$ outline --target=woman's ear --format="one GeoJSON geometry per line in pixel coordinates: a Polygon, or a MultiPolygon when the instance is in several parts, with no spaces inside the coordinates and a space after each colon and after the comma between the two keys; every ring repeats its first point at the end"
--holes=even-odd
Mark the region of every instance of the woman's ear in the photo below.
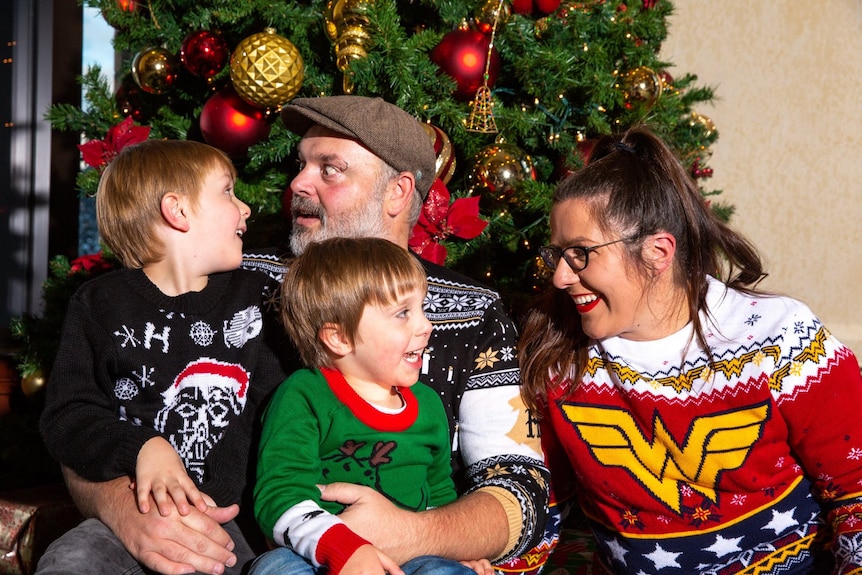
{"type": "Polygon", "coordinates": [[[171,228],[184,232],[189,231],[189,221],[187,217],[187,210],[184,197],[173,192],[169,192],[164,194],[160,202],[160,208],[163,219],[171,228]]]}
{"type": "Polygon", "coordinates": [[[344,331],[342,330],[340,325],[331,322],[327,322],[322,326],[318,332],[318,336],[321,341],[335,356],[340,357],[346,356],[353,351],[354,347],[344,331]]]}
{"type": "Polygon", "coordinates": [[[672,266],[676,248],[676,239],[672,234],[663,231],[652,235],[645,241],[646,258],[651,264],[656,275],[662,274],[665,270],[672,266]]]}

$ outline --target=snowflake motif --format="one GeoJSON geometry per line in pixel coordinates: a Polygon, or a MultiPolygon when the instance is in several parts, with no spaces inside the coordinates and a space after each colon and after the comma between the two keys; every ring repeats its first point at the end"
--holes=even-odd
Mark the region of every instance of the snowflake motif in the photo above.
{"type": "Polygon", "coordinates": [[[636,527],[640,529],[644,529],[644,525],[641,521],[636,510],[630,509],[621,512],[621,518],[620,525],[626,528],[636,527]]]}
{"type": "Polygon", "coordinates": [[[752,361],[753,361],[754,365],[759,366],[761,365],[764,360],[765,360],[766,356],[762,351],[758,350],[755,354],[752,361]]]}
{"type": "Polygon", "coordinates": [[[486,468],[486,479],[505,476],[510,474],[509,470],[504,466],[499,465],[501,464],[496,464],[492,467],[486,468]]]}
{"type": "Polygon", "coordinates": [[[493,368],[495,363],[501,360],[497,356],[498,351],[492,350],[489,346],[488,350],[479,354],[475,361],[476,365],[476,369],[493,368]]]}
{"type": "Polygon", "coordinates": [[[818,475],[818,480],[826,482],[831,482],[833,478],[831,475],[823,473],[822,473],[818,475]]]}
{"type": "Polygon", "coordinates": [[[798,321],[796,322],[795,322],[793,327],[794,331],[794,334],[803,334],[805,333],[804,324],[802,321],[798,321]]]}
{"type": "Polygon", "coordinates": [[[800,376],[803,371],[803,366],[802,362],[794,361],[791,365],[790,369],[790,373],[795,376],[800,376]]]}
{"type": "Polygon", "coordinates": [[[757,314],[751,314],[745,321],[744,323],[750,326],[754,326],[761,318],[761,316],[757,314]]]}
{"type": "Polygon", "coordinates": [[[692,526],[699,527],[707,521],[717,523],[721,520],[721,514],[714,513],[713,504],[707,499],[703,499],[699,504],[694,507],[683,505],[680,508],[683,514],[690,516],[692,526]]]}
{"type": "Polygon", "coordinates": [[[124,325],[122,329],[124,331],[116,331],[112,334],[123,339],[120,347],[125,348],[129,344],[133,349],[142,342],[137,338],[136,338],[134,329],[124,325]]]}
{"type": "Polygon", "coordinates": [[[516,464],[512,466],[512,473],[522,475],[526,473],[526,469],[522,465],[518,464],[516,464]]]}
{"type": "Polygon", "coordinates": [[[731,499],[730,504],[740,506],[744,505],[748,495],[742,494],[735,494],[731,499]]]}
{"type": "Polygon", "coordinates": [[[801,473],[802,471],[802,466],[797,463],[795,463],[792,467],[793,471],[797,473],[801,473]]]}
{"type": "Polygon", "coordinates": [[[846,520],[845,523],[847,526],[852,528],[859,524],[862,520],[855,514],[851,514],[846,520]]]}
{"type": "Polygon", "coordinates": [[[690,497],[693,493],[693,491],[689,485],[683,485],[681,488],[682,494],[686,497],[690,497]]]}
{"type": "Polygon", "coordinates": [[[513,360],[514,356],[514,348],[510,346],[506,346],[500,349],[501,357],[501,361],[509,361],[513,360]]]}
{"type": "Polygon", "coordinates": [[[444,307],[445,301],[443,297],[439,294],[434,294],[428,293],[425,299],[424,304],[424,308],[427,310],[436,312],[444,307]]]}
{"type": "Polygon", "coordinates": [[[546,487],[546,480],[538,470],[533,468],[529,468],[529,474],[536,483],[538,485],[543,489],[546,487]]]}
{"type": "Polygon", "coordinates": [[[141,369],[140,373],[136,372],[132,372],[138,380],[139,386],[143,388],[155,385],[155,381],[151,379],[153,374],[155,370],[154,368],[148,368],[144,364],[141,369]]]}
{"type": "Polygon", "coordinates": [[[209,324],[203,321],[198,321],[191,325],[189,335],[193,342],[202,347],[207,347],[213,344],[215,332],[209,324]]]}
{"type": "Polygon", "coordinates": [[[700,379],[704,381],[705,382],[709,382],[713,375],[713,370],[707,366],[701,371],[700,375],[700,379]]]}
{"type": "Polygon", "coordinates": [[[647,383],[653,390],[658,390],[662,387],[660,383],[654,379],[650,379],[647,383]]]}
{"type": "Polygon", "coordinates": [[[226,319],[224,323],[224,336],[225,344],[230,347],[242,348],[246,342],[258,336],[262,330],[262,315],[258,306],[250,306],[245,309],[235,313],[229,323],[226,319]]]}
{"type": "Polygon", "coordinates": [[[451,304],[454,309],[461,311],[465,308],[470,307],[470,302],[468,296],[454,296],[451,300],[451,304]]]}
{"type": "Polygon", "coordinates": [[[657,521],[666,525],[671,523],[671,518],[665,515],[661,515],[656,517],[657,521]]]}
{"type": "Polygon", "coordinates": [[[138,388],[132,380],[128,378],[121,378],[115,382],[114,393],[117,398],[122,401],[127,401],[133,399],[138,393],[138,388]]]}
{"type": "Polygon", "coordinates": [[[775,464],[776,469],[777,468],[779,468],[783,467],[785,458],[782,456],[778,458],[775,464]]]}
{"type": "Polygon", "coordinates": [[[851,448],[847,458],[855,461],[858,460],[862,457],[862,449],[858,448],[851,448]]]}

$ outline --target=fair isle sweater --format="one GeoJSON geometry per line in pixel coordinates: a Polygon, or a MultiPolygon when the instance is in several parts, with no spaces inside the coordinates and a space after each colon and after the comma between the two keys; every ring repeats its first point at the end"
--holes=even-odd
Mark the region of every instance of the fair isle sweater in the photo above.
{"type": "Polygon", "coordinates": [[[570,478],[599,543],[596,557],[605,571],[621,574],[829,573],[830,526],[837,531],[831,547],[842,575],[862,566],[862,380],[855,355],[833,337],[805,305],[789,298],[744,295],[710,278],[708,297],[707,341],[715,363],[693,343],[682,362],[680,358],[692,332],[688,328],[661,340],[640,343],[613,337],[591,345],[586,371],[574,387],[568,379],[550,390],[543,426],[543,442],[552,455],[550,464],[556,487],[562,477],[570,478]]]}
{"type": "Polygon", "coordinates": [[[326,566],[336,574],[359,547],[367,543],[351,532],[336,515],[345,507],[337,502],[322,501],[318,484],[346,482],[372,487],[401,508],[417,511],[450,503],[457,497],[451,476],[449,436],[441,401],[435,392],[421,383],[398,390],[403,402],[403,409],[388,412],[378,409],[357,394],[339,371],[331,369],[302,369],[292,374],[277,390],[265,411],[255,487],[255,514],[264,533],[279,545],[290,547],[317,567],[326,566]]]}
{"type": "MultiPolygon", "coordinates": [[[[427,272],[428,286],[424,310],[433,327],[418,379],[439,393],[448,418],[455,483],[459,494],[483,488],[505,494],[507,514],[523,521],[523,528],[510,541],[505,556],[495,565],[499,570],[511,573],[533,573],[541,569],[558,540],[559,523],[556,506],[549,507],[549,476],[541,450],[538,421],[525,406],[520,396],[520,376],[516,346],[518,333],[497,293],[452,270],[421,260],[427,272]]],[[[242,267],[262,271],[279,280],[285,269],[277,255],[265,251],[246,255],[242,267]]]]}
{"type": "Polygon", "coordinates": [[[160,435],[173,445],[194,482],[221,506],[239,502],[246,481],[253,427],[259,415],[258,408],[285,376],[281,361],[290,361],[290,350],[278,357],[274,351],[288,341],[279,324],[266,319],[268,303],[276,285],[263,274],[242,270],[211,275],[205,289],[171,298],[160,291],[141,270],[121,269],[86,281],[71,298],[47,390],[46,405],[40,420],[40,431],[52,456],[88,481],[103,481],[126,475],[134,476],[138,452],[147,440],[160,435]]]}

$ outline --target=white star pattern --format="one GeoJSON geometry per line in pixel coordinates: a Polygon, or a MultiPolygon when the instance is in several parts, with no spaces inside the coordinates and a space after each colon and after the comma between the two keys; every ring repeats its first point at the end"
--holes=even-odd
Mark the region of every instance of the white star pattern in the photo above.
{"type": "Polygon", "coordinates": [[[656,544],[656,549],[652,552],[643,556],[652,561],[656,569],[661,569],[665,567],[681,567],[676,560],[681,554],[668,551],[664,549],[658,544],[656,544]]]}
{"type": "Polygon", "coordinates": [[[727,555],[742,551],[738,543],[745,537],[725,538],[718,534],[715,543],[709,547],[706,547],[705,550],[715,553],[718,558],[723,557],[727,555]]]}
{"type": "Polygon", "coordinates": [[[608,549],[615,559],[620,562],[624,565],[627,565],[626,561],[624,557],[628,552],[616,539],[609,541],[607,545],[608,549]]]}
{"type": "Polygon", "coordinates": [[[771,529],[778,535],[789,527],[797,525],[799,523],[793,517],[796,510],[795,506],[794,508],[786,512],[779,512],[775,510],[772,510],[772,519],[762,529],[764,530],[771,529]]]}

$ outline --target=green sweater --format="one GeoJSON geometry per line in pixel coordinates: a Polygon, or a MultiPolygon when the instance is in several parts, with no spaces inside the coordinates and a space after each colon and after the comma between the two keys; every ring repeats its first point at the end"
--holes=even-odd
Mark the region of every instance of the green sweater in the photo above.
{"type": "Polygon", "coordinates": [[[278,388],[265,412],[255,488],[255,515],[264,533],[280,545],[290,547],[318,566],[327,565],[335,571],[364,540],[344,534],[347,528],[335,515],[343,509],[339,503],[321,501],[318,485],[340,481],[370,486],[401,507],[417,511],[455,501],[456,493],[451,473],[448,424],[441,400],[433,390],[421,383],[400,390],[405,407],[397,413],[382,412],[358,396],[339,372],[332,370],[303,369],[293,374],[278,388]]]}

